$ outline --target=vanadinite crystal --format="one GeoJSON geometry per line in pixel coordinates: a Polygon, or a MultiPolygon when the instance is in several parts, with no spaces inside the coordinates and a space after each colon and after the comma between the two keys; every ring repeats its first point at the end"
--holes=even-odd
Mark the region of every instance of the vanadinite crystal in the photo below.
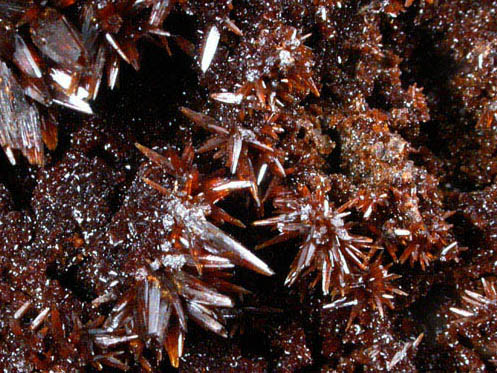
{"type": "Polygon", "coordinates": [[[0,371],[5,372],[371,372],[492,372],[497,370],[497,46],[497,1],[439,0],[0,0],[0,371]]]}

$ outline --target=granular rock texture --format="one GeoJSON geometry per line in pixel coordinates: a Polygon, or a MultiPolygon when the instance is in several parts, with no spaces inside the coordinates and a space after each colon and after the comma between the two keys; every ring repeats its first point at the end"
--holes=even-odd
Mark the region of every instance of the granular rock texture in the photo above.
{"type": "Polygon", "coordinates": [[[0,0],[0,223],[0,370],[4,372],[400,372],[433,371],[490,372],[497,370],[497,162],[497,21],[497,1],[385,0],[338,1],[334,0],[47,0],[0,0]]]}

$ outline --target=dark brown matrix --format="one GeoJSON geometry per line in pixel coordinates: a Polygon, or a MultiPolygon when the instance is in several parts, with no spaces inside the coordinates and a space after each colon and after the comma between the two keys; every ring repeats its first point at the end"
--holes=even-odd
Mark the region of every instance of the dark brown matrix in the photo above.
{"type": "Polygon", "coordinates": [[[497,1],[387,0],[47,0],[0,0],[0,209],[0,372],[425,372],[494,372],[497,368],[497,50],[497,1]]]}

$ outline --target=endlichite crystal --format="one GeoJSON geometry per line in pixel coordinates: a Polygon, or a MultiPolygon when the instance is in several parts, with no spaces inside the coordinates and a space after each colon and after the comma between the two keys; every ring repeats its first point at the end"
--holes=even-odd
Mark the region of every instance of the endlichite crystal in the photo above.
{"type": "Polygon", "coordinates": [[[22,88],[10,70],[5,63],[0,61],[0,143],[12,164],[16,163],[13,150],[20,150],[32,164],[42,164],[44,161],[43,146],[40,125],[40,119],[38,111],[35,106],[28,103],[24,95],[22,88]]]}
{"type": "Polygon", "coordinates": [[[88,55],[81,36],[68,22],[65,17],[53,9],[47,7],[40,15],[36,21],[32,24],[30,29],[33,42],[39,49],[44,54],[61,66],[72,70],[81,71],[88,65],[88,55]]]}

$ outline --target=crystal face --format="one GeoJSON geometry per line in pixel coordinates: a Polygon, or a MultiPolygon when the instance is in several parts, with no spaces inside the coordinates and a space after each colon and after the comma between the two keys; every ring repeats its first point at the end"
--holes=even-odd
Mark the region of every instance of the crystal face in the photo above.
{"type": "Polygon", "coordinates": [[[87,63],[88,53],[84,47],[82,37],[68,22],[65,17],[54,10],[48,8],[41,13],[36,22],[31,25],[30,31],[33,42],[41,52],[58,64],[71,70],[81,71],[87,63]]]}

